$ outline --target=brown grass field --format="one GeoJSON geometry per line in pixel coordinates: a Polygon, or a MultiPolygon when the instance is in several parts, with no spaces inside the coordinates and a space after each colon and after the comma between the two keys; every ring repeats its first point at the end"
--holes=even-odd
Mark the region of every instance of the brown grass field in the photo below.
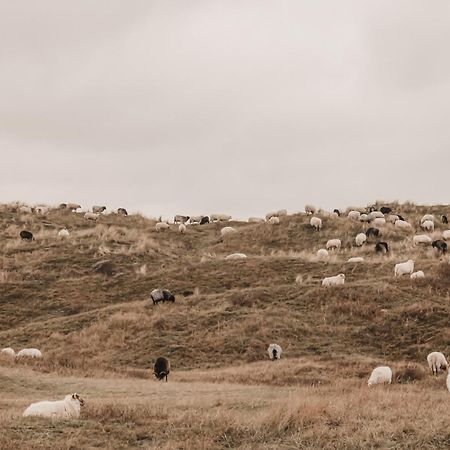
{"type": "Polygon", "coordinates": [[[102,216],[97,223],[86,221],[82,215],[54,209],[45,215],[19,213],[13,205],[0,205],[0,347],[39,347],[45,356],[40,361],[13,361],[0,355],[0,449],[229,449],[294,449],[301,448],[348,449],[450,448],[450,395],[445,385],[445,373],[433,378],[425,360],[430,351],[450,352],[450,257],[436,255],[430,247],[412,245],[412,235],[420,232],[420,217],[427,212],[436,213],[436,230],[429,234],[436,240],[448,226],[440,223],[440,214],[450,214],[448,206],[419,206],[410,203],[390,205],[416,227],[412,232],[399,231],[389,224],[380,228],[391,249],[389,256],[374,255],[374,242],[357,249],[353,237],[368,226],[344,217],[334,218],[320,211],[325,226],[319,233],[309,229],[309,216],[300,213],[283,217],[279,225],[230,222],[239,232],[220,240],[221,223],[188,228],[186,235],[180,235],[175,227],[157,234],[154,221],[138,215],[123,217],[113,214],[102,216]],[[33,401],[61,398],[68,393],[77,392],[87,401],[79,419],[62,421],[22,418],[22,411],[33,401]],[[393,279],[394,264],[411,258],[426,275],[425,280],[393,279]],[[387,364],[394,370],[393,385],[367,388],[367,379],[374,366],[387,364]],[[173,369],[166,384],[152,378],[153,361],[159,356],[169,357],[173,369]],[[326,263],[318,261],[315,254],[331,237],[343,240],[343,248],[326,263]],[[177,297],[176,303],[153,306],[148,294],[155,287],[168,287],[177,297]],[[334,288],[322,288],[321,278],[345,272],[347,284],[334,288]],[[265,352],[271,341],[283,346],[282,360],[270,363],[265,352]],[[92,267],[103,259],[112,262],[114,275],[98,274],[92,267]],[[223,257],[232,252],[247,253],[247,260],[225,261],[223,257]],[[23,242],[17,236],[23,228],[33,232],[35,241],[23,242]],[[72,234],[65,240],[59,239],[56,232],[65,225],[72,234]],[[364,263],[347,264],[349,256],[365,256],[364,263]],[[302,275],[302,284],[295,284],[296,275],[302,275]]]}

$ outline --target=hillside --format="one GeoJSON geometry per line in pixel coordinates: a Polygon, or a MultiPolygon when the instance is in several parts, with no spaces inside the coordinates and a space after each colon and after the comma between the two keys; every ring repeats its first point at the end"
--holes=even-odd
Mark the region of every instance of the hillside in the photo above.
{"type": "MultiPolygon", "coordinates": [[[[279,225],[229,222],[238,232],[221,240],[219,223],[188,227],[186,235],[178,233],[177,226],[159,234],[154,230],[155,221],[136,215],[125,217],[112,214],[102,216],[98,222],[86,221],[81,213],[53,209],[44,215],[19,213],[12,205],[0,206],[0,244],[2,259],[0,274],[0,347],[38,347],[45,357],[39,362],[11,362],[1,358],[0,367],[5,377],[27,364],[38,374],[49,373],[54,377],[117,377],[125,379],[149,378],[154,358],[162,355],[170,357],[176,383],[194,383],[198,381],[244,385],[273,385],[282,388],[333,384],[337,376],[352,379],[351,383],[364,383],[375,364],[388,363],[394,367],[399,382],[417,383],[418,390],[428,377],[424,363],[427,353],[434,350],[448,351],[450,344],[450,273],[449,256],[438,256],[430,246],[413,246],[412,236],[420,231],[420,218],[426,213],[449,214],[448,206],[391,205],[392,209],[414,225],[414,231],[397,231],[391,223],[380,228],[391,249],[388,255],[375,255],[373,241],[358,249],[353,238],[369,226],[343,216],[338,218],[324,212],[317,213],[325,225],[319,233],[309,227],[310,216],[301,213],[282,217],[279,225]],[[423,270],[427,276],[424,280],[393,279],[394,263],[415,259],[416,270],[423,270]],[[271,341],[282,345],[285,370],[279,371],[266,361],[266,348],[271,341]],[[169,289],[177,296],[174,304],[152,305],[148,295],[156,286],[169,289]],[[317,260],[316,251],[332,238],[340,238],[344,246],[326,262],[317,260]],[[346,273],[346,285],[329,289],[321,286],[322,277],[346,273]],[[108,275],[96,272],[94,266],[105,259],[112,264],[115,273],[108,275]],[[247,254],[247,260],[226,261],[223,257],[235,251],[247,254]],[[35,241],[21,241],[18,235],[24,229],[34,232],[35,241]],[[71,233],[69,239],[58,239],[57,231],[65,225],[71,233]],[[365,262],[353,264],[345,262],[352,256],[364,256],[365,262]],[[294,283],[299,274],[303,283],[294,283]]],[[[435,231],[429,235],[437,240],[448,226],[437,220],[435,231]]],[[[444,444],[450,437],[444,434],[439,442],[444,444]]]]}

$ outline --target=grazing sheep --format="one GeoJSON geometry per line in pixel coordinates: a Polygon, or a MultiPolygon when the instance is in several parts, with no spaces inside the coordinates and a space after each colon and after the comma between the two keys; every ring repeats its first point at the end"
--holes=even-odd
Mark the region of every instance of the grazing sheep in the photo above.
{"type": "Polygon", "coordinates": [[[62,229],[58,232],[58,236],[63,239],[68,238],[70,234],[68,230],[66,229],[68,228],[64,228],[62,229]]]}
{"type": "Polygon", "coordinates": [[[165,378],[166,382],[168,381],[168,376],[170,372],[170,363],[168,359],[164,357],[158,357],[155,362],[154,367],[154,375],[157,379],[161,381],[165,378]]]}
{"type": "Polygon", "coordinates": [[[338,217],[342,216],[341,215],[341,211],[338,209],[334,209],[333,212],[334,215],[338,217]]]}
{"type": "Polygon", "coordinates": [[[375,246],[375,252],[381,254],[385,254],[389,252],[389,247],[387,243],[385,242],[377,242],[375,246]]]}
{"type": "Polygon", "coordinates": [[[442,234],[443,239],[448,240],[450,240],[450,230],[444,230],[442,234]]]}
{"type": "Polygon", "coordinates": [[[399,216],[394,214],[392,214],[388,216],[386,220],[390,223],[395,224],[396,221],[399,220],[399,216]]]}
{"type": "Polygon", "coordinates": [[[22,240],[30,241],[34,239],[33,234],[31,232],[24,230],[20,232],[19,235],[22,240]]]}
{"type": "Polygon", "coordinates": [[[310,220],[310,226],[316,230],[316,231],[320,231],[322,227],[322,221],[320,218],[316,217],[312,217],[310,220]]]}
{"type": "Polygon", "coordinates": [[[366,242],[367,238],[366,234],[364,233],[359,233],[355,238],[355,242],[357,246],[361,246],[366,242]]]}
{"type": "Polygon", "coordinates": [[[375,218],[372,223],[375,227],[378,226],[382,226],[386,225],[386,219],[384,218],[375,218]]]}
{"type": "Polygon", "coordinates": [[[432,232],[433,230],[434,232],[434,222],[430,220],[426,220],[421,224],[421,228],[424,230],[432,232]]]}
{"type": "Polygon", "coordinates": [[[282,350],[282,348],[277,344],[270,344],[267,350],[269,355],[269,358],[273,361],[277,360],[281,358],[282,350]]]}
{"type": "Polygon", "coordinates": [[[402,276],[406,274],[412,274],[414,271],[414,261],[410,259],[406,262],[396,264],[394,268],[394,274],[397,278],[397,276],[402,276]]]}
{"type": "Polygon", "coordinates": [[[335,249],[339,250],[342,244],[341,240],[339,239],[331,239],[327,241],[326,245],[326,249],[335,249]]]}
{"type": "Polygon", "coordinates": [[[373,220],[379,218],[384,218],[384,214],[382,212],[378,211],[373,211],[369,213],[368,216],[371,219],[369,220],[373,220]]]}
{"type": "Polygon", "coordinates": [[[211,222],[230,221],[231,219],[231,215],[221,214],[211,214],[210,219],[211,222]]]}
{"type": "Polygon", "coordinates": [[[345,274],[342,274],[342,273],[335,276],[329,277],[324,278],[322,281],[322,286],[332,286],[343,285],[345,282],[345,274]]]}
{"type": "Polygon", "coordinates": [[[250,217],[248,220],[249,223],[263,223],[266,221],[262,218],[256,217],[250,217]]]}
{"type": "Polygon", "coordinates": [[[280,223],[280,221],[278,217],[274,216],[272,216],[268,221],[268,223],[272,225],[276,225],[280,223]]]}
{"type": "Polygon", "coordinates": [[[371,220],[367,214],[361,214],[359,217],[359,221],[361,222],[370,223],[371,221],[371,220]]]}
{"type": "Polygon", "coordinates": [[[158,232],[163,231],[170,228],[169,224],[165,222],[157,222],[155,226],[155,230],[158,232]]]}
{"type": "Polygon", "coordinates": [[[413,241],[414,245],[421,244],[431,244],[432,240],[428,235],[427,235],[421,234],[423,235],[416,235],[413,237],[413,241]]]}
{"type": "Polygon", "coordinates": [[[222,228],[220,232],[222,237],[236,233],[237,231],[236,229],[230,226],[229,226],[222,228]]]}
{"type": "Polygon", "coordinates": [[[352,257],[347,260],[348,263],[352,263],[363,262],[364,260],[364,258],[362,257],[352,257]]]}
{"type": "Polygon", "coordinates": [[[369,387],[376,384],[391,384],[392,380],[392,370],[387,366],[381,366],[374,368],[368,380],[368,385],[369,387]]]}
{"type": "Polygon", "coordinates": [[[100,214],[92,212],[87,212],[84,214],[84,218],[88,220],[98,220],[98,219],[100,216],[100,214]]]}
{"type": "Polygon", "coordinates": [[[17,358],[27,357],[34,358],[42,358],[42,354],[41,351],[35,348],[26,348],[21,350],[16,354],[17,358]]]}
{"type": "Polygon", "coordinates": [[[325,249],[322,248],[317,251],[317,255],[318,259],[323,261],[328,259],[329,257],[329,252],[325,249]]]}
{"type": "Polygon", "coordinates": [[[316,207],[312,205],[308,204],[306,205],[305,206],[305,213],[308,214],[314,214],[316,211],[316,207]]]}
{"type": "Polygon", "coordinates": [[[174,220],[175,225],[177,223],[183,224],[187,222],[190,218],[190,216],[179,215],[175,215],[174,220]]]}
{"type": "Polygon", "coordinates": [[[352,210],[348,213],[348,218],[355,220],[359,220],[361,215],[360,211],[352,210]]]}
{"type": "Polygon", "coordinates": [[[413,272],[410,276],[411,279],[414,279],[425,278],[425,275],[423,271],[415,271],[417,272],[413,272]]]}
{"type": "Polygon", "coordinates": [[[381,233],[379,229],[377,228],[371,227],[367,229],[365,233],[368,238],[371,237],[380,237],[381,233]]]}
{"type": "Polygon", "coordinates": [[[443,353],[439,352],[432,352],[427,356],[427,360],[430,370],[431,370],[433,375],[437,375],[437,373],[441,370],[447,370],[448,366],[448,363],[443,353]]]}
{"type": "Polygon", "coordinates": [[[36,416],[55,419],[61,419],[78,418],[80,415],[81,408],[85,403],[83,399],[78,394],[74,393],[75,394],[69,394],[65,396],[64,400],[54,401],[41,401],[36,403],[32,403],[23,413],[23,417],[36,416]]]}
{"type": "Polygon", "coordinates": [[[67,205],[67,209],[71,210],[72,212],[78,210],[76,209],[81,209],[81,205],[74,203],[68,203],[67,205]]]}
{"type": "Polygon", "coordinates": [[[206,216],[200,215],[198,216],[191,216],[189,220],[190,224],[200,224],[201,220],[206,216]]]}
{"type": "Polygon", "coordinates": [[[390,207],[386,207],[384,206],[380,208],[380,212],[385,215],[385,214],[389,214],[393,211],[392,210],[390,207]]]}
{"type": "Polygon", "coordinates": [[[96,205],[92,207],[92,212],[98,214],[99,214],[105,211],[106,210],[106,206],[100,206],[96,205]]]}
{"type": "Polygon", "coordinates": [[[118,208],[117,213],[118,215],[127,216],[128,214],[127,210],[124,208],[118,208]]]}
{"type": "Polygon", "coordinates": [[[158,288],[152,291],[150,295],[154,305],[155,305],[160,302],[167,302],[165,301],[175,302],[175,297],[170,291],[158,288]]]}
{"type": "Polygon", "coordinates": [[[187,229],[186,225],[184,223],[180,223],[179,228],[178,226],[178,230],[181,234],[185,234],[187,229]]]}
{"type": "Polygon", "coordinates": [[[3,348],[0,352],[3,355],[14,358],[16,355],[15,350],[10,347],[6,347],[8,348],[3,348]]]}
{"type": "Polygon", "coordinates": [[[232,253],[234,254],[227,255],[225,258],[225,260],[246,259],[248,257],[245,254],[241,253],[232,253]]]}
{"type": "Polygon", "coordinates": [[[441,218],[442,223],[444,224],[448,224],[448,219],[446,215],[442,215],[441,218]]]}
{"type": "Polygon", "coordinates": [[[434,215],[430,214],[425,214],[421,219],[421,224],[422,224],[426,221],[430,221],[434,223],[435,219],[434,215]]]}
{"type": "Polygon", "coordinates": [[[447,252],[447,243],[441,240],[436,240],[432,242],[432,247],[440,253],[442,254],[447,252]]]}
{"type": "Polygon", "coordinates": [[[399,219],[400,220],[395,221],[394,225],[396,229],[403,230],[412,230],[412,225],[409,223],[403,220],[399,219]]]}

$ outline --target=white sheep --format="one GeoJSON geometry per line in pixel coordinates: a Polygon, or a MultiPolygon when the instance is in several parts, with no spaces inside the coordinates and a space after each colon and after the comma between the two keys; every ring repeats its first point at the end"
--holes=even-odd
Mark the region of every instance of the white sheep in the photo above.
{"type": "Polygon", "coordinates": [[[225,258],[225,260],[232,260],[241,259],[245,259],[247,258],[246,254],[240,253],[232,253],[234,254],[227,255],[225,258]]]}
{"type": "Polygon", "coordinates": [[[250,217],[248,220],[249,223],[263,223],[266,221],[262,218],[256,217],[250,217]]]}
{"type": "Polygon", "coordinates": [[[430,214],[425,214],[421,219],[421,224],[422,224],[426,221],[432,221],[434,224],[435,219],[434,215],[430,214]]]}
{"type": "Polygon", "coordinates": [[[178,231],[182,234],[186,233],[187,228],[185,224],[184,226],[184,223],[181,223],[178,228],[178,231]]]}
{"type": "Polygon", "coordinates": [[[430,220],[426,220],[421,224],[421,228],[424,230],[429,231],[434,231],[434,222],[430,220]]]}
{"type": "Polygon", "coordinates": [[[10,347],[6,347],[8,348],[3,348],[0,353],[3,355],[14,358],[16,355],[15,350],[10,347]]]}
{"type": "Polygon", "coordinates": [[[386,220],[390,223],[395,224],[396,221],[399,220],[399,216],[394,214],[392,214],[388,216],[386,220]]]}
{"type": "Polygon", "coordinates": [[[444,240],[450,240],[450,230],[445,230],[442,232],[442,236],[444,240]]]}
{"type": "Polygon", "coordinates": [[[267,350],[269,355],[269,358],[274,361],[275,360],[281,359],[282,349],[278,344],[270,344],[267,350]]]}
{"type": "Polygon", "coordinates": [[[321,230],[322,226],[322,221],[320,218],[316,217],[312,217],[310,220],[310,226],[314,228],[317,231],[321,230]]]}
{"type": "Polygon", "coordinates": [[[106,206],[100,206],[96,205],[92,207],[92,211],[93,213],[97,213],[99,214],[105,211],[106,210],[106,206]]]}
{"type": "Polygon", "coordinates": [[[413,241],[414,245],[421,244],[431,244],[432,240],[428,235],[427,235],[421,234],[423,235],[416,235],[413,237],[413,241]]]}
{"type": "Polygon", "coordinates": [[[42,358],[42,355],[41,351],[35,348],[26,348],[21,350],[16,354],[17,358],[25,357],[36,358],[42,358]]]}
{"type": "Polygon", "coordinates": [[[394,274],[397,278],[397,276],[401,276],[407,274],[412,274],[414,271],[414,261],[410,259],[406,262],[396,264],[394,268],[394,274]]]}
{"type": "Polygon", "coordinates": [[[36,416],[55,419],[62,419],[77,418],[80,416],[81,406],[83,406],[85,402],[77,393],[66,395],[63,400],[53,401],[41,401],[36,403],[32,403],[23,413],[23,417],[36,416]]]}
{"type": "Polygon", "coordinates": [[[366,214],[361,214],[359,217],[359,221],[362,222],[370,222],[370,219],[368,215],[366,214]]]}
{"type": "Polygon", "coordinates": [[[314,214],[316,211],[316,207],[312,205],[308,204],[306,205],[305,206],[305,213],[308,214],[314,214]]]}
{"type": "Polygon", "coordinates": [[[448,367],[448,363],[443,353],[439,352],[431,352],[427,357],[427,361],[430,369],[434,375],[438,375],[437,374],[441,369],[446,371],[448,367]]]}
{"type": "Polygon", "coordinates": [[[231,215],[221,214],[211,214],[210,219],[211,222],[230,221],[231,219],[231,215]]]}
{"type": "Polygon", "coordinates": [[[191,216],[189,219],[190,224],[200,224],[200,223],[204,216],[202,215],[198,215],[200,216],[191,216]]]}
{"type": "Polygon", "coordinates": [[[67,205],[67,209],[71,210],[72,211],[76,211],[77,209],[81,209],[81,205],[74,203],[68,203],[67,205]]]}
{"type": "Polygon", "coordinates": [[[317,251],[317,257],[318,259],[323,261],[328,259],[329,257],[329,252],[325,249],[322,248],[317,251]]]}
{"type": "Polygon", "coordinates": [[[348,213],[348,218],[355,220],[359,220],[361,215],[360,211],[352,210],[348,213]]]}
{"type": "Polygon", "coordinates": [[[369,213],[368,216],[370,220],[373,220],[377,218],[384,218],[384,214],[380,211],[373,211],[369,213]]]}
{"type": "Polygon", "coordinates": [[[356,236],[355,241],[355,242],[357,246],[361,246],[367,241],[367,237],[365,233],[360,233],[356,236]]]}
{"type": "Polygon", "coordinates": [[[155,226],[155,230],[158,232],[163,231],[170,228],[169,224],[165,222],[157,222],[155,226]]]}
{"type": "Polygon", "coordinates": [[[362,257],[352,257],[347,260],[348,263],[354,263],[363,262],[364,260],[364,258],[362,257]]]}
{"type": "Polygon", "coordinates": [[[276,225],[280,223],[280,221],[278,217],[276,216],[272,216],[268,221],[268,223],[272,225],[276,225]]]}
{"type": "Polygon", "coordinates": [[[58,236],[63,239],[68,238],[70,234],[68,230],[66,229],[68,228],[64,228],[62,229],[58,232],[58,236]]]}
{"type": "Polygon", "coordinates": [[[386,225],[386,220],[383,216],[383,218],[378,217],[374,219],[372,223],[375,227],[379,226],[383,226],[386,225]]]}
{"type": "Polygon", "coordinates": [[[425,278],[425,276],[424,272],[420,270],[420,271],[413,272],[410,276],[411,279],[416,279],[425,278]]]}
{"type": "Polygon", "coordinates": [[[409,223],[405,221],[401,220],[397,220],[394,224],[395,228],[401,230],[410,230],[412,229],[412,225],[409,223]]]}
{"type": "Polygon", "coordinates": [[[222,237],[236,233],[237,231],[234,227],[228,226],[223,228],[222,228],[220,232],[222,237]]]}
{"type": "Polygon", "coordinates": [[[387,366],[381,366],[374,368],[368,380],[368,385],[369,387],[375,384],[391,384],[392,380],[392,370],[387,366]]]}
{"type": "Polygon", "coordinates": [[[84,214],[84,218],[90,220],[98,220],[100,214],[91,212],[87,212],[84,214]]]}
{"type": "Polygon", "coordinates": [[[335,276],[329,277],[324,278],[322,281],[322,286],[332,286],[343,285],[345,282],[345,274],[342,274],[342,273],[335,276]]]}
{"type": "Polygon", "coordinates": [[[339,250],[342,244],[341,240],[339,239],[331,239],[327,241],[326,245],[326,249],[335,249],[339,250]]]}

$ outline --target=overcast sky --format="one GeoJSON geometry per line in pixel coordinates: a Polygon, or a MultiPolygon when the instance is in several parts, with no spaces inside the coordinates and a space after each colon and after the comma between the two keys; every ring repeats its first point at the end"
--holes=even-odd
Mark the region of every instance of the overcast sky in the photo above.
{"type": "Polygon", "coordinates": [[[0,202],[19,200],[31,203],[79,202],[85,209],[96,203],[115,208],[121,206],[153,216],[221,212],[240,217],[263,214],[274,209],[302,210],[306,202],[328,209],[364,204],[377,199],[440,203],[450,202],[450,1],[376,0],[303,0],[224,0],[220,1],[56,0],[0,1],[0,202]]]}

